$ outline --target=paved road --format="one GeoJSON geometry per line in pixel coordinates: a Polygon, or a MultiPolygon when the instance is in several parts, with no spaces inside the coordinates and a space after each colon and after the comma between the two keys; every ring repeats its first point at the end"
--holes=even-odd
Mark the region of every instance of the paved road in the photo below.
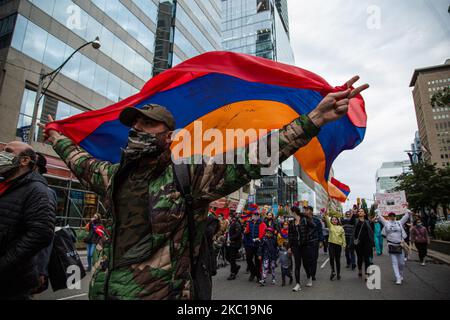
{"type": "MultiPolygon", "coordinates": [[[[352,300],[369,299],[401,299],[405,300],[424,299],[450,299],[450,266],[431,262],[425,268],[419,264],[417,255],[413,253],[411,259],[407,262],[404,283],[400,286],[395,285],[389,257],[385,255],[375,258],[374,263],[381,268],[381,290],[369,290],[364,281],[358,278],[356,271],[352,272],[344,267],[341,281],[329,281],[330,268],[328,263],[322,268],[323,264],[329,257],[321,253],[319,258],[317,280],[312,288],[304,288],[304,282],[306,275],[302,272],[301,276],[302,286],[302,291],[296,293],[291,291],[291,286],[281,287],[280,282],[276,285],[269,285],[261,288],[256,282],[248,283],[248,276],[245,272],[245,262],[241,262],[244,272],[240,273],[237,279],[233,281],[227,281],[229,267],[219,269],[218,274],[214,279],[213,299],[236,300],[246,299],[253,300],[305,300],[348,299],[352,300]]],[[[89,274],[82,281],[80,290],[64,290],[54,293],[50,289],[34,298],[40,300],[55,300],[59,299],[70,300],[87,300],[89,274]]]]}
{"type": "MultiPolygon", "coordinates": [[[[292,292],[292,286],[281,287],[281,279],[278,278],[279,283],[275,285],[268,285],[261,287],[255,282],[251,284],[248,280],[248,276],[245,272],[245,262],[240,270],[244,270],[235,281],[226,281],[229,271],[229,267],[219,269],[218,275],[214,279],[214,285],[213,298],[236,300],[244,299],[255,300],[315,300],[338,299],[350,300],[371,299],[387,300],[394,299],[410,300],[417,299],[450,299],[450,266],[430,262],[426,267],[420,265],[417,256],[414,252],[406,265],[405,278],[403,285],[399,286],[395,284],[389,257],[384,255],[375,258],[373,262],[381,268],[381,290],[369,290],[364,281],[358,278],[357,271],[353,271],[344,268],[342,274],[342,280],[329,281],[330,269],[329,262],[322,269],[321,267],[329,257],[321,253],[319,257],[317,280],[311,288],[304,287],[306,276],[302,270],[301,278],[302,292],[292,292]]],[[[341,263],[345,260],[342,256],[341,263]]]]}

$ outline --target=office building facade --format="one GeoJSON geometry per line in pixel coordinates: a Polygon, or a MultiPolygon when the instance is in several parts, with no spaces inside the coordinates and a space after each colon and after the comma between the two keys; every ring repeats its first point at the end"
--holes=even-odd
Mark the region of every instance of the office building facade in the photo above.
{"type": "Polygon", "coordinates": [[[394,162],[384,162],[381,167],[377,170],[376,175],[376,193],[384,193],[388,192],[393,191],[394,188],[398,186],[398,182],[396,180],[401,174],[406,173],[410,171],[410,161],[396,161],[394,162]]]}
{"type": "MultiPolygon", "coordinates": [[[[151,77],[189,58],[204,52],[221,49],[221,0],[20,0],[0,1],[0,143],[27,138],[34,113],[38,121],[45,122],[48,113],[58,120],[86,111],[103,108],[137,93],[151,77]],[[78,48],[96,38],[100,38],[101,46],[97,51],[90,45],[75,53],[48,88],[40,101],[38,111],[34,112],[34,104],[41,70],[47,73],[57,68],[78,48]]],[[[86,217],[97,211],[103,211],[98,197],[83,188],[49,146],[38,143],[32,143],[35,149],[46,154],[49,165],[48,181],[58,193],[58,216],[86,217]]],[[[42,140],[42,131],[36,130],[36,140],[42,140]]]]}
{"type": "Polygon", "coordinates": [[[435,163],[440,167],[444,167],[450,165],[450,105],[439,106],[432,103],[433,96],[450,89],[450,58],[444,64],[440,65],[417,69],[414,72],[410,85],[413,89],[413,96],[419,131],[420,141],[424,148],[423,156],[425,161],[435,163]]]}

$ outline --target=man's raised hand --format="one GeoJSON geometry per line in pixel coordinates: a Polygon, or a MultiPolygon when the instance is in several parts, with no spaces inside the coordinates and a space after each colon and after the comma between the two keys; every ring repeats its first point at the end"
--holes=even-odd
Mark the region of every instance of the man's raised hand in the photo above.
{"type": "MultiPolygon", "coordinates": [[[[43,123],[38,123],[39,127],[44,131],[44,139],[49,141],[49,142],[53,144],[55,140],[56,140],[61,136],[60,133],[55,130],[51,130],[53,129],[46,131],[45,129],[46,125],[43,123]]],[[[48,120],[48,123],[54,122],[55,121],[51,115],[49,115],[47,116],[48,120]]]]}
{"type": "Polygon", "coordinates": [[[363,91],[369,88],[368,83],[353,89],[353,85],[360,79],[358,75],[349,80],[346,84],[347,89],[343,91],[328,94],[319,104],[308,116],[317,127],[321,127],[326,124],[330,122],[335,121],[347,114],[349,107],[350,100],[355,97],[363,91]]]}

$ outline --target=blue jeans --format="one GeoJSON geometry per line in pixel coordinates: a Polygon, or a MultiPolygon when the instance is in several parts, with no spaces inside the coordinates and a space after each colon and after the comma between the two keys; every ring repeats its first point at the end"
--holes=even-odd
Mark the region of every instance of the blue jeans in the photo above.
{"type": "Polygon", "coordinates": [[[88,271],[90,271],[92,264],[92,258],[95,251],[96,244],[90,243],[88,243],[87,246],[87,253],[88,267],[88,271]]]}

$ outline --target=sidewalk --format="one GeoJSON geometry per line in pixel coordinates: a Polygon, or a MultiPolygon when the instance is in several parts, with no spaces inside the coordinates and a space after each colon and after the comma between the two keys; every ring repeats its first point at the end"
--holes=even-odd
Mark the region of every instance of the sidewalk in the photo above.
{"type": "MultiPolygon", "coordinates": [[[[439,262],[450,266],[450,255],[445,254],[435,251],[427,249],[427,257],[428,257],[439,262]]],[[[416,252],[417,254],[417,250],[415,247],[411,247],[412,251],[416,252]]]]}

